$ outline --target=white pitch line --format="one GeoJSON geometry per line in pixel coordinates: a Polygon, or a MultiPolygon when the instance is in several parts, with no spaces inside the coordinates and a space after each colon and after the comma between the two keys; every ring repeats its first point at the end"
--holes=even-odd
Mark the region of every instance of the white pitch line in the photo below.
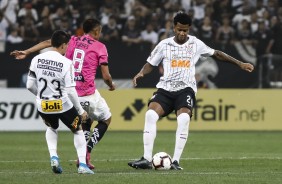
{"type": "MultiPolygon", "coordinates": [[[[270,174],[282,174],[282,172],[199,172],[181,171],[177,172],[166,170],[168,171],[160,171],[150,170],[153,172],[115,172],[109,173],[111,172],[105,172],[107,173],[97,171],[95,174],[102,175],[146,175],[152,175],[150,174],[159,175],[261,175],[261,174],[265,175],[270,174]]],[[[7,171],[9,172],[0,171],[0,174],[26,174],[24,175],[29,174],[34,175],[34,174],[47,175],[54,174],[50,171],[36,172],[21,172],[11,171],[13,172],[7,171]]],[[[64,171],[63,175],[73,175],[74,173],[70,171],[68,172],[69,171],[65,172],[64,171]]]]}
{"type": "MultiPolygon", "coordinates": [[[[200,158],[194,157],[196,158],[181,158],[181,160],[251,160],[255,159],[264,160],[282,160],[282,158],[280,157],[218,157],[204,158],[200,158]]],[[[129,159],[99,159],[95,160],[94,158],[95,163],[97,160],[97,162],[114,161],[124,161],[137,160],[141,158],[131,158],[129,159]]],[[[77,161],[75,160],[68,160],[71,161],[77,161]]]]}
{"type": "Polygon", "coordinates": [[[100,173],[98,172],[99,175],[106,175],[110,174],[117,175],[148,175],[152,174],[153,171],[155,173],[153,174],[164,175],[184,175],[182,174],[189,175],[248,175],[265,174],[282,174],[282,172],[199,172],[183,171],[185,170],[179,171],[172,171],[168,170],[160,171],[152,170],[152,172],[137,172],[139,173],[133,172],[126,172],[108,173],[100,173]]]}
{"type": "MultiPolygon", "coordinates": [[[[203,158],[199,158],[196,157],[192,158],[181,158],[181,160],[251,160],[255,159],[262,160],[282,160],[282,158],[280,157],[219,157],[203,158]]],[[[39,163],[49,162],[49,160],[42,161],[42,160],[37,161],[35,160],[0,160],[0,163],[26,163],[24,162],[31,163],[36,163],[41,162],[39,163]]],[[[125,161],[136,160],[139,158],[127,158],[129,159],[123,158],[125,159],[93,159],[93,161],[98,162],[106,162],[110,161],[114,162],[125,161]]],[[[68,160],[68,162],[74,162],[77,160],[68,160]]],[[[67,162],[62,160],[61,160],[61,162],[67,162]]]]}
{"type": "Polygon", "coordinates": [[[273,160],[281,160],[282,158],[280,157],[214,157],[210,158],[184,158],[180,160],[245,160],[258,159],[273,160]]]}

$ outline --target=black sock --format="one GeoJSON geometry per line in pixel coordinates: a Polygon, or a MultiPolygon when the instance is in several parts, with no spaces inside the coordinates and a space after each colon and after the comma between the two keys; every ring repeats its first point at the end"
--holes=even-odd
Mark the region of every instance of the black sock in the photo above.
{"type": "Polygon", "coordinates": [[[90,131],[92,123],[92,121],[89,117],[85,122],[82,123],[82,129],[87,143],[89,141],[91,132],[90,131]]]}
{"type": "Polygon", "coordinates": [[[102,122],[98,122],[98,123],[95,127],[90,139],[89,139],[87,147],[88,152],[91,152],[93,148],[102,138],[107,130],[108,126],[106,123],[102,122]]]}

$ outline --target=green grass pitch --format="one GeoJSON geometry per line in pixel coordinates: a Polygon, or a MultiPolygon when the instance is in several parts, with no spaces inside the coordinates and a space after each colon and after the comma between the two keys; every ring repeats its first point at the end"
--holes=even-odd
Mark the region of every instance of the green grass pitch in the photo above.
{"type": "MultiPolygon", "coordinates": [[[[96,167],[94,175],[79,175],[75,166],[76,154],[73,142],[73,136],[71,132],[64,132],[60,131],[59,138],[58,151],[63,169],[63,174],[57,175],[52,173],[49,161],[49,155],[46,144],[44,132],[0,132],[0,183],[7,184],[85,184],[95,183],[106,184],[141,184],[152,183],[161,184],[196,183],[203,184],[207,183],[214,184],[277,184],[282,184],[282,132],[190,132],[188,141],[179,164],[185,169],[180,171],[139,170],[128,167],[127,162],[141,157],[143,152],[142,137],[142,132],[121,132],[109,131],[92,152],[92,161],[96,167]]],[[[155,142],[154,153],[161,151],[165,151],[171,155],[173,154],[175,132],[163,132],[159,131],[155,142]]]]}

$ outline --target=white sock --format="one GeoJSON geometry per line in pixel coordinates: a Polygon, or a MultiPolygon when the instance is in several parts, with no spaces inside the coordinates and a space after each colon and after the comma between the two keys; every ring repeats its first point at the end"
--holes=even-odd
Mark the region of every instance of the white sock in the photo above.
{"type": "Polygon", "coordinates": [[[79,161],[79,163],[87,164],[86,163],[86,142],[83,131],[82,130],[78,130],[78,131],[74,133],[74,145],[76,149],[79,161]]]}
{"type": "Polygon", "coordinates": [[[50,127],[47,127],[47,128],[45,136],[49,152],[50,156],[50,157],[54,156],[58,157],[57,152],[57,148],[58,134],[57,130],[50,127]]]}
{"type": "Polygon", "coordinates": [[[152,160],[152,154],[153,150],[154,142],[156,135],[156,133],[157,129],[156,124],[159,118],[158,114],[153,110],[148,110],[145,115],[145,123],[143,135],[144,153],[144,158],[150,161],[152,160]]]}
{"type": "Polygon", "coordinates": [[[180,158],[183,151],[188,138],[189,128],[190,117],[189,114],[185,113],[181,113],[177,118],[177,122],[178,124],[176,133],[176,137],[175,148],[173,157],[172,161],[176,161],[175,160],[179,163],[180,158]]]}

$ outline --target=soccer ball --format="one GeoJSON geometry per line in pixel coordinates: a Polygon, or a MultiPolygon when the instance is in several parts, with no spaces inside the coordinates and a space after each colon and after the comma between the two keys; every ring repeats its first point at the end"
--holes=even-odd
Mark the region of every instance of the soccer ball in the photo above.
{"type": "Polygon", "coordinates": [[[169,170],[171,166],[172,161],[171,160],[171,156],[165,152],[159,152],[154,155],[152,160],[152,164],[156,171],[157,170],[169,170]]]}

